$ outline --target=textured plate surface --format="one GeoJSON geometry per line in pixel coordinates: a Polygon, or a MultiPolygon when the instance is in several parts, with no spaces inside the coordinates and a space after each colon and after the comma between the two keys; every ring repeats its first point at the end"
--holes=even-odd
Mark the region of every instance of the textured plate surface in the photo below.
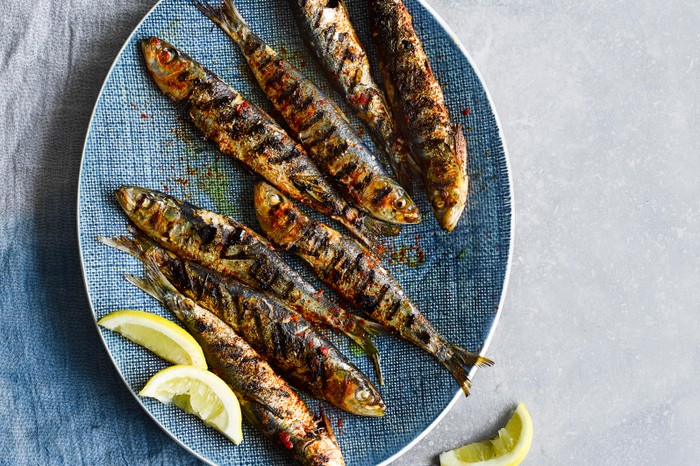
{"type": "MultiPolygon", "coordinates": [[[[98,243],[95,236],[125,234],[126,219],[113,199],[112,190],[125,183],[163,190],[206,208],[227,214],[259,231],[252,208],[251,186],[255,178],[209,145],[160,92],[145,71],[137,41],[153,34],[174,44],[208,67],[250,100],[269,111],[271,106],[255,83],[235,45],[194,9],[189,0],[162,0],[144,19],[118,56],[98,100],[86,140],[80,176],[78,217],[80,246],[86,285],[96,319],[117,309],[132,308],[154,312],[174,320],[162,307],[122,279],[123,273],[142,273],[138,261],[98,243]]],[[[509,263],[511,216],[510,188],[507,161],[498,124],[485,89],[461,47],[426,6],[415,0],[406,1],[436,75],[442,85],[453,122],[463,123],[469,151],[470,201],[456,230],[450,234],[440,231],[423,193],[414,196],[425,215],[424,223],[405,228],[401,236],[386,242],[388,266],[414,301],[446,338],[473,351],[480,351],[488,340],[498,315],[509,263]]],[[[360,418],[324,405],[323,409],[332,419],[348,465],[371,465],[385,462],[404,450],[439,419],[456,396],[457,386],[448,373],[427,354],[391,336],[377,337],[386,383],[381,389],[389,409],[382,419],[360,418]]],[[[170,434],[201,459],[218,464],[252,465],[289,463],[285,453],[270,444],[248,425],[244,425],[245,441],[237,447],[192,416],[150,399],[139,400],[149,414],[170,434]]],[[[235,3],[255,31],[340,103],[303,46],[286,0],[239,0],[235,3]]],[[[135,393],[166,363],[142,348],[109,331],[100,329],[107,348],[130,390],[135,393]]],[[[370,45],[364,0],[348,0],[353,20],[365,45],[370,45]]],[[[367,374],[375,378],[369,361],[342,337],[329,336],[367,374]]],[[[300,262],[285,254],[284,258],[317,284],[300,262]]],[[[309,399],[310,408],[317,410],[319,403],[309,399]]],[[[478,379],[472,391],[479,397],[478,379]]],[[[367,47],[372,59],[375,55],[373,47],[367,47]]]]}

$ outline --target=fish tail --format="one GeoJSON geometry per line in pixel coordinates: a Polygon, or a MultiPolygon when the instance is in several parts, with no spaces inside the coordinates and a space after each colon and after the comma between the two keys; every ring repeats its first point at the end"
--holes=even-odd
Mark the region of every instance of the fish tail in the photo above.
{"type": "Polygon", "coordinates": [[[445,368],[449,371],[460,386],[464,392],[465,396],[469,396],[469,389],[471,385],[469,378],[468,373],[462,365],[460,359],[455,357],[449,357],[451,358],[441,361],[441,362],[445,368]]]}
{"type": "Polygon", "coordinates": [[[138,258],[151,246],[144,241],[142,241],[138,238],[134,239],[124,236],[108,237],[100,235],[96,239],[106,245],[126,253],[134,257],[138,258]]]}
{"type": "Polygon", "coordinates": [[[487,366],[491,366],[495,363],[489,359],[479,355],[470,352],[460,347],[453,344],[448,344],[451,351],[448,357],[441,362],[453,376],[464,392],[467,397],[469,394],[470,382],[468,372],[463,366],[476,366],[480,367],[487,366]]]}
{"type": "Polygon", "coordinates": [[[379,352],[370,336],[385,332],[384,329],[380,324],[364,319],[357,318],[354,322],[358,328],[351,331],[346,332],[347,336],[353,340],[367,355],[373,363],[375,370],[377,376],[380,384],[384,385],[383,377],[381,369],[379,352]]]}
{"type": "Polygon", "coordinates": [[[179,294],[178,290],[174,287],[166,277],[160,270],[155,262],[149,257],[145,256],[141,256],[144,263],[145,277],[141,278],[128,274],[124,277],[130,282],[160,302],[166,304],[166,297],[170,294],[179,294]]]}
{"type": "Polygon", "coordinates": [[[195,7],[208,18],[216,24],[228,35],[237,42],[243,38],[245,32],[250,30],[244,19],[234,4],[232,0],[224,0],[224,2],[218,9],[207,3],[202,3],[198,1],[193,2],[195,7]]]}
{"type": "Polygon", "coordinates": [[[472,366],[482,367],[486,367],[493,366],[494,362],[487,358],[474,353],[468,351],[456,345],[451,344],[450,347],[456,358],[460,360],[463,365],[472,366]]]}

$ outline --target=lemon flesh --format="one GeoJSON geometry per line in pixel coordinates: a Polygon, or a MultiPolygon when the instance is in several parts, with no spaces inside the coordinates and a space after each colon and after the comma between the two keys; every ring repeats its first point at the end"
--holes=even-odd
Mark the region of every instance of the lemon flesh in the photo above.
{"type": "Polygon", "coordinates": [[[141,396],[154,398],[164,403],[172,403],[187,412],[195,415],[220,432],[237,445],[242,441],[242,419],[239,401],[231,389],[224,381],[214,374],[208,371],[197,367],[186,365],[177,365],[162,370],[155,374],[138,394],[141,396]]]}
{"type": "Polygon", "coordinates": [[[187,364],[206,369],[207,365],[203,352],[200,346],[192,336],[172,321],[152,313],[132,310],[123,310],[110,313],[99,320],[98,325],[114,331],[134,342],[148,349],[162,358],[175,364],[187,364]]]}
{"type": "Polygon", "coordinates": [[[530,449],[533,433],[533,424],[524,404],[520,403],[511,418],[494,438],[471,444],[440,454],[440,466],[461,466],[468,465],[491,466],[517,466],[523,461],[530,449]]]}

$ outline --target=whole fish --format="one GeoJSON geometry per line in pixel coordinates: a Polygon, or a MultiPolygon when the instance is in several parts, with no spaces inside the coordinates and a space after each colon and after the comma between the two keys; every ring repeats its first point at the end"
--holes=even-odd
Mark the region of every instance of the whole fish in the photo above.
{"type": "Polygon", "coordinates": [[[154,263],[171,284],[181,293],[215,314],[251,345],[277,371],[294,385],[319,399],[325,400],[339,408],[357,415],[372,416],[383,416],[386,408],[381,395],[364,374],[331,343],[318,332],[300,314],[236,281],[224,279],[221,275],[193,262],[181,259],[170,252],[147,241],[125,237],[109,238],[100,237],[101,242],[133,255],[146,263],[154,263]]]}
{"type": "Polygon", "coordinates": [[[401,185],[408,188],[412,185],[412,174],[421,172],[411,157],[407,144],[396,125],[389,106],[383,93],[371,75],[369,60],[361,42],[351,22],[345,2],[341,0],[289,0],[305,41],[321,65],[329,79],[351,107],[355,113],[367,126],[374,141],[380,147],[401,185]]]}
{"type": "Polygon", "coordinates": [[[427,57],[413,27],[411,16],[401,0],[369,0],[373,36],[378,52],[381,72],[390,103],[409,143],[418,164],[422,169],[424,181],[434,214],[443,229],[450,231],[455,228],[466,204],[468,189],[466,141],[460,126],[451,123],[441,88],[432,71],[427,57]]]}
{"type": "Polygon", "coordinates": [[[291,250],[309,264],[316,275],[354,305],[360,308],[371,318],[392,331],[397,335],[431,354],[448,369],[465,393],[469,394],[469,378],[464,366],[491,365],[490,359],[469,352],[451,343],[441,336],[428,320],[407,297],[400,285],[371,252],[352,239],[342,235],[329,227],[306,216],[278,191],[267,183],[261,182],[255,185],[254,195],[257,218],[262,228],[271,240],[282,248],[291,250]]]}
{"type": "Polygon", "coordinates": [[[187,260],[191,260],[280,300],[310,321],[326,324],[344,333],[359,345],[373,361],[380,380],[379,355],[370,337],[382,329],[377,324],[350,313],[331,302],[283,261],[268,242],[250,229],[230,218],[198,207],[158,191],[132,186],[123,186],[114,192],[117,200],[128,217],[142,232],[164,248],[187,260]]]}
{"type": "Polygon", "coordinates": [[[369,161],[373,156],[363,142],[353,131],[345,116],[333,101],[325,95],[299,71],[281,57],[250,30],[231,0],[225,0],[221,9],[215,10],[212,6],[195,3],[198,8],[234,40],[244,55],[259,84],[320,169],[325,172],[348,201],[376,218],[390,223],[409,224],[420,222],[421,216],[412,199],[397,182],[383,174],[375,162],[374,167],[369,161]]]}
{"type": "Polygon", "coordinates": [[[282,446],[303,466],[343,466],[344,461],[336,439],[325,417],[316,420],[307,406],[292,389],[245,340],[213,313],[180,294],[154,266],[148,266],[146,279],[128,276],[128,280],[157,299],[181,321],[201,346],[210,368],[230,386],[239,400],[242,412],[248,421],[274,443],[282,446]]]}
{"type": "Polygon", "coordinates": [[[290,138],[286,132],[268,115],[261,109],[245,100],[242,96],[211,72],[181,51],[161,39],[151,37],[140,42],[148,71],[162,92],[180,106],[206,138],[215,143],[221,152],[240,161],[249,169],[273,184],[292,198],[339,221],[368,245],[372,245],[376,236],[398,234],[396,227],[373,219],[349,205],[327,182],[300,145],[290,138]]]}

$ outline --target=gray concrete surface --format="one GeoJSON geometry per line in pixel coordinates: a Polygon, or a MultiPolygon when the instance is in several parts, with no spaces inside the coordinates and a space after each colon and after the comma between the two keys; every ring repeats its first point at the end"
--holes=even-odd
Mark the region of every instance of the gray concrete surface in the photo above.
{"type": "Polygon", "coordinates": [[[532,449],[524,465],[684,465],[697,463],[695,448],[700,441],[700,395],[697,370],[700,362],[700,235],[700,102],[700,3],[683,1],[588,1],[580,2],[431,0],[431,4],[446,19],[469,50],[490,91],[503,126],[511,162],[514,191],[514,257],[504,310],[488,353],[497,366],[476,373],[472,397],[460,400],[446,417],[422,442],[393,464],[400,466],[435,464],[438,452],[494,435],[518,401],[525,402],[536,426],[532,449]]]}

